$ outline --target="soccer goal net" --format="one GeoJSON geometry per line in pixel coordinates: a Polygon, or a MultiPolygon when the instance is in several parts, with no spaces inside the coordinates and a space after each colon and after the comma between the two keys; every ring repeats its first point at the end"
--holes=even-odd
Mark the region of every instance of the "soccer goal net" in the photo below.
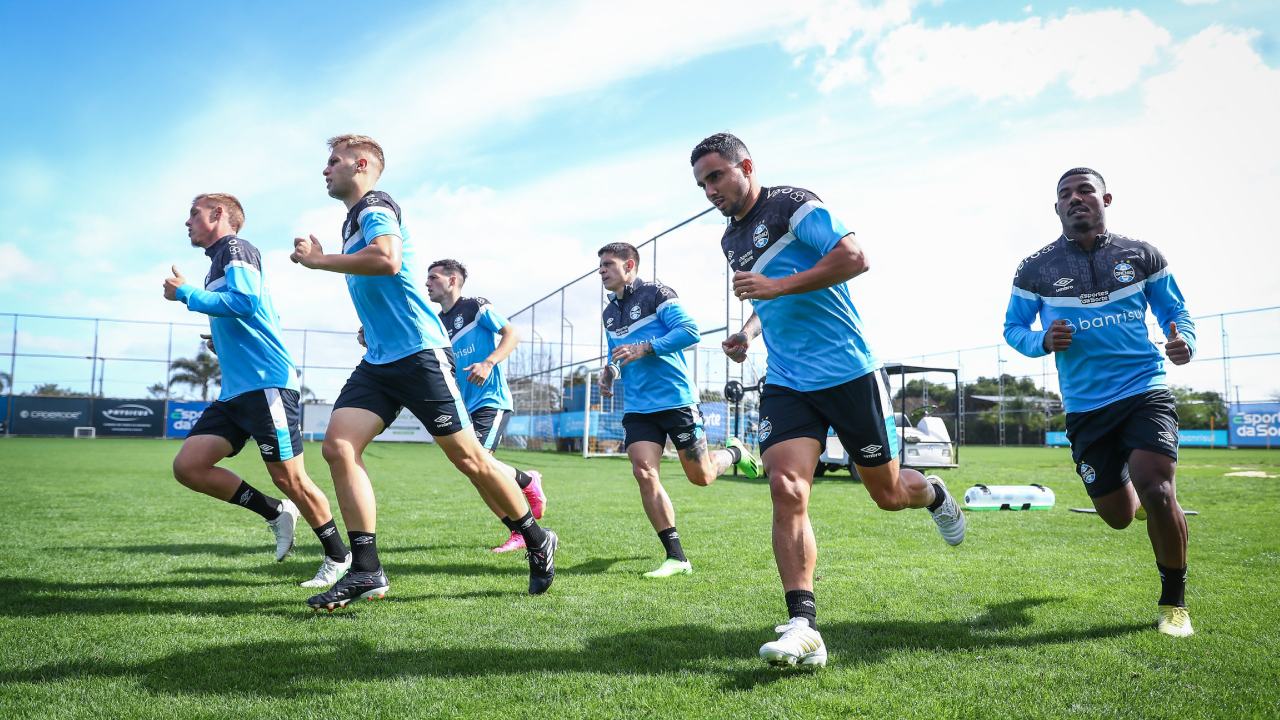
{"type": "Polygon", "coordinates": [[[96,438],[96,431],[95,427],[89,426],[79,426],[74,428],[73,433],[74,438],[81,439],[92,439],[96,438]]]}
{"type": "Polygon", "coordinates": [[[598,386],[600,370],[596,370],[588,374],[583,411],[583,432],[582,445],[584,458],[606,456],[624,455],[622,418],[624,411],[623,394],[623,380],[618,380],[613,385],[613,393],[611,397],[602,396],[598,386]]]}

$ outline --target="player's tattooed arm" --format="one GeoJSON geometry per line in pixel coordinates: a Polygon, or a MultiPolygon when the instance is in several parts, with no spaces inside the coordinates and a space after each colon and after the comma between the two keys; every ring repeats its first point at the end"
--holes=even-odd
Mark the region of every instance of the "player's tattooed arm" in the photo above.
{"type": "Polygon", "coordinates": [[[732,360],[740,363],[746,361],[747,351],[751,342],[761,331],[761,325],[757,314],[753,313],[739,332],[732,334],[722,342],[722,348],[725,354],[732,360]]]}

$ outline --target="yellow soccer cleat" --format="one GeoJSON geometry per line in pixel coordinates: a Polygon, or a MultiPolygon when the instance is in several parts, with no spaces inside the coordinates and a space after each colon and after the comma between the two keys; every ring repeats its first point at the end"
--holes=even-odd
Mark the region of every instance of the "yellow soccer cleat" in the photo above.
{"type": "Polygon", "coordinates": [[[1175,637],[1186,637],[1192,635],[1194,631],[1191,622],[1188,609],[1182,606],[1166,605],[1158,605],[1159,618],[1157,628],[1160,633],[1175,637]]]}

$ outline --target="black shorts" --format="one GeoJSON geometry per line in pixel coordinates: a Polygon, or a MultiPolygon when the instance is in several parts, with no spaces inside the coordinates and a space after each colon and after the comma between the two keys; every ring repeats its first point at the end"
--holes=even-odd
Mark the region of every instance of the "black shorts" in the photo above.
{"type": "Polygon", "coordinates": [[[487,450],[494,451],[500,442],[511,419],[512,411],[491,407],[480,407],[469,413],[475,433],[482,446],[487,450]]]}
{"type": "Polygon", "coordinates": [[[427,349],[387,364],[372,364],[362,360],[343,387],[334,405],[334,410],[350,407],[365,409],[378,415],[386,427],[390,426],[403,408],[407,408],[434,437],[451,435],[469,426],[470,421],[454,376],[454,362],[452,350],[447,348],[427,349]]]}
{"type": "Polygon", "coordinates": [[[240,452],[251,436],[256,444],[265,462],[281,462],[303,454],[299,392],[287,389],[268,388],[243,393],[226,401],[215,401],[205,409],[187,436],[212,435],[224,438],[233,446],[232,457],[240,452]]]}
{"type": "Polygon", "coordinates": [[[1071,445],[1073,461],[1090,497],[1098,497],[1115,491],[1130,481],[1127,464],[1131,451],[1138,449],[1159,453],[1177,460],[1178,446],[1178,422],[1175,399],[1169,391],[1161,388],[1134,395],[1093,410],[1066,414],[1066,434],[1071,445]]]}
{"type": "Polygon", "coordinates": [[[825,448],[829,428],[834,429],[852,462],[861,467],[878,467],[898,458],[899,443],[887,385],[887,377],[883,370],[876,370],[837,386],[814,391],[801,391],[766,383],[760,399],[759,441],[762,454],[773,445],[786,440],[805,437],[815,439],[825,448]]]}
{"type": "Polygon", "coordinates": [[[624,449],[636,442],[643,441],[652,442],[664,447],[669,436],[677,450],[684,450],[694,446],[705,437],[702,414],[696,405],[646,413],[624,413],[622,420],[624,432],[624,449]]]}

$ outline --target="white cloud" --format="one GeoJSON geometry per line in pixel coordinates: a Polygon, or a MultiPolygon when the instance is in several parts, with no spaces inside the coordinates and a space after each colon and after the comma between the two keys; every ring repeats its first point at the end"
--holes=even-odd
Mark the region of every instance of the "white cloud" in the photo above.
{"type": "Polygon", "coordinates": [[[1064,81],[1076,97],[1090,99],[1122,92],[1138,81],[1144,70],[1158,61],[1161,50],[1172,42],[1169,33],[1138,11],[1107,10],[1092,12],[1071,12],[1058,19],[1029,18],[1018,22],[992,22],[975,27],[946,25],[932,28],[918,22],[892,29],[874,51],[876,78],[872,98],[884,105],[913,105],[972,97],[982,101],[1003,99],[1026,100],[1037,96],[1056,83],[1064,81]]]}
{"type": "Polygon", "coordinates": [[[37,264],[29,257],[23,251],[18,245],[10,243],[0,243],[0,281],[33,280],[32,276],[37,270],[37,264]]]}

